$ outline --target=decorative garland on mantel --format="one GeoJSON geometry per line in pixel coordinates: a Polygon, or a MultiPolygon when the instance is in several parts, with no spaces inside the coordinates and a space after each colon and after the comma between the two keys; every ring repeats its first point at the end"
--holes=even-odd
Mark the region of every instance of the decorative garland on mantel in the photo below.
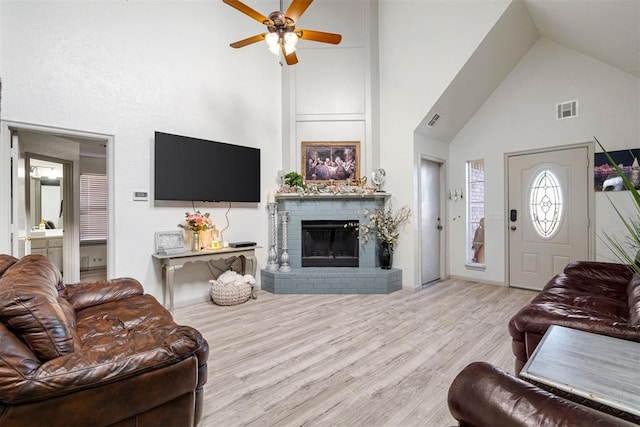
{"type": "Polygon", "coordinates": [[[284,185],[279,188],[276,195],[279,196],[292,196],[296,195],[301,197],[308,196],[381,196],[387,197],[391,195],[384,192],[376,192],[374,187],[355,186],[351,186],[344,184],[331,184],[327,185],[323,184],[306,184],[303,186],[298,186],[292,187],[284,185]]]}

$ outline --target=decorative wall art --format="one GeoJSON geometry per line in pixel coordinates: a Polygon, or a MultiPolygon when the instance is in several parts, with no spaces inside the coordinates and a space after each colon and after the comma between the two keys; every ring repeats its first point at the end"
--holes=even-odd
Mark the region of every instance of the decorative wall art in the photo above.
{"type": "MultiPolygon", "coordinates": [[[[613,166],[609,162],[604,153],[596,153],[594,157],[594,187],[595,191],[617,191],[626,190],[622,179],[618,174],[613,166]]],[[[640,167],[638,158],[640,157],[640,148],[615,151],[610,151],[609,154],[620,167],[624,173],[634,185],[636,189],[640,189],[640,167]]]]}
{"type": "Polygon", "coordinates": [[[339,142],[302,142],[302,161],[301,172],[306,182],[327,182],[331,180],[338,181],[343,181],[356,180],[360,175],[360,141],[347,142],[341,141],[339,142]]]}

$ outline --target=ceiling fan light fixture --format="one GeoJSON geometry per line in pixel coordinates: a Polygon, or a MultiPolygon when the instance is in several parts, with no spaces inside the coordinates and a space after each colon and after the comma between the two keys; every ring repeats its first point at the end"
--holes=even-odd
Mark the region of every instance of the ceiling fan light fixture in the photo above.
{"type": "Polygon", "coordinates": [[[287,65],[294,65],[298,63],[296,52],[298,39],[303,39],[309,41],[326,43],[338,45],[343,37],[339,34],[305,29],[296,29],[296,25],[301,16],[314,0],[292,0],[286,11],[283,10],[283,0],[280,0],[280,9],[273,12],[267,17],[248,6],[240,0],[223,0],[223,2],[265,26],[267,31],[229,44],[233,48],[241,48],[265,40],[270,51],[278,56],[283,55],[287,65]]]}
{"type": "Polygon", "coordinates": [[[298,43],[298,37],[296,33],[292,32],[288,32],[284,34],[284,46],[285,54],[288,55],[294,52],[295,52],[297,43],[298,43]]]}
{"type": "Polygon", "coordinates": [[[265,37],[265,41],[267,45],[269,50],[274,54],[279,56],[280,53],[279,38],[278,34],[274,32],[269,32],[265,37]]]}

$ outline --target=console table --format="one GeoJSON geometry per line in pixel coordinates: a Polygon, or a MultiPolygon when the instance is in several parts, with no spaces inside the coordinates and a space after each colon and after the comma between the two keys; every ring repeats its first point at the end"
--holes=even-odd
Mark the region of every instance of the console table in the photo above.
{"type": "Polygon", "coordinates": [[[520,373],[522,377],[584,399],[631,415],[631,419],[636,421],[640,415],[640,343],[572,329],[552,324],[549,328],[520,373]]]}
{"type": "Polygon", "coordinates": [[[253,247],[231,248],[232,247],[213,250],[204,250],[196,252],[192,251],[187,251],[177,254],[166,255],[156,254],[151,255],[162,263],[163,277],[165,292],[164,298],[166,301],[166,295],[169,294],[169,310],[173,313],[174,303],[174,273],[189,263],[206,262],[242,256],[251,264],[250,272],[255,278],[257,266],[255,251],[260,246],[251,246],[253,247]]]}

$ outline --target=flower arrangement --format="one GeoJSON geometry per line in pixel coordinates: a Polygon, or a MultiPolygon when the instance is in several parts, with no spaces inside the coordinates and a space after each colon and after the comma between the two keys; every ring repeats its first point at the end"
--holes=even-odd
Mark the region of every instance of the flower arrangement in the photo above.
{"type": "Polygon", "coordinates": [[[185,222],[177,225],[179,227],[192,232],[207,231],[213,224],[210,218],[209,219],[210,214],[208,213],[203,214],[199,211],[193,213],[187,212],[185,214],[185,222]]]}
{"type": "Polygon", "coordinates": [[[383,207],[377,209],[373,212],[365,210],[365,217],[370,220],[368,224],[360,223],[352,223],[345,225],[354,227],[359,230],[361,240],[366,243],[374,233],[379,242],[390,244],[394,244],[398,241],[400,234],[398,230],[399,226],[409,221],[411,214],[410,208],[406,205],[394,213],[391,201],[383,207]]]}

